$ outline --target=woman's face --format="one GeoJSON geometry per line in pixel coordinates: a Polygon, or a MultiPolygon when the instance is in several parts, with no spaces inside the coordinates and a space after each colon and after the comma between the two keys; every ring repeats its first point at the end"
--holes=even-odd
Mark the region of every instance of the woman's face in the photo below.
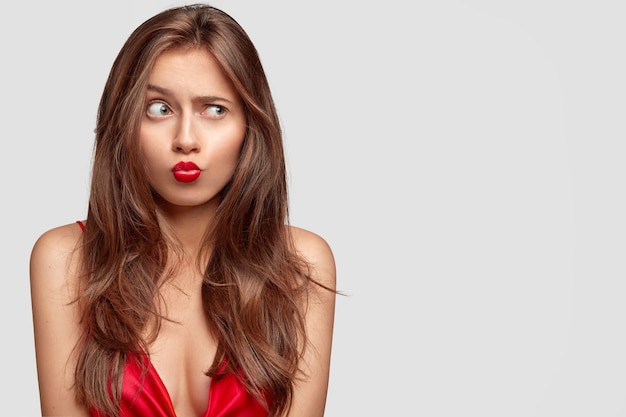
{"type": "Polygon", "coordinates": [[[246,133],[246,119],[240,97],[211,54],[203,49],[189,48],[166,51],[158,57],[149,77],[144,115],[142,119],[139,138],[142,159],[150,184],[166,205],[191,207],[217,203],[217,197],[233,174],[246,133]]]}

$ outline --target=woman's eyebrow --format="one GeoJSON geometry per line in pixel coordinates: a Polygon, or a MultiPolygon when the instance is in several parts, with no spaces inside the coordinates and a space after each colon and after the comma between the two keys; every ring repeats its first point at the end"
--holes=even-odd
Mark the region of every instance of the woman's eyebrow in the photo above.
{"type": "Polygon", "coordinates": [[[229,103],[233,103],[233,101],[223,97],[211,95],[207,96],[198,96],[194,98],[194,101],[201,102],[207,102],[211,103],[212,102],[221,101],[229,103]]]}
{"type": "MultiPolygon", "coordinates": [[[[223,97],[212,95],[203,95],[194,97],[193,101],[198,102],[210,102],[221,101],[229,103],[233,103],[233,101],[223,97]]],[[[150,91],[153,91],[166,96],[172,95],[171,91],[165,88],[152,84],[148,84],[146,88],[150,91]]]]}
{"type": "Polygon", "coordinates": [[[152,84],[148,84],[147,86],[147,90],[152,91],[165,95],[170,95],[170,91],[169,90],[152,84]]]}

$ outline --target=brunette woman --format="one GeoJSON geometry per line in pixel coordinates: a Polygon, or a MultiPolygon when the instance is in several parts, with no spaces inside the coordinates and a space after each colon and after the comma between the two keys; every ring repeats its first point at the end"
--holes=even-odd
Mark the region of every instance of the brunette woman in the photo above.
{"type": "Polygon", "coordinates": [[[31,258],[31,282],[36,352],[42,416],[172,417],[285,416],[323,416],[327,393],[335,301],[335,267],[332,252],[324,240],[314,233],[288,225],[286,174],[281,129],[268,84],[254,45],[237,22],[221,10],[205,5],[192,5],[165,10],[140,25],[125,42],[111,69],[98,109],[91,188],[86,219],[48,230],[36,241],[31,258]]]}

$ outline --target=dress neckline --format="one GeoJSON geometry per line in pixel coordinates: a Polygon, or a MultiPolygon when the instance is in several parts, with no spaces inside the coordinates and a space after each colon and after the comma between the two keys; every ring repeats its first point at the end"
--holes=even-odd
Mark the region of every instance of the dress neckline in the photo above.
{"type": "MultiPolygon", "coordinates": [[[[143,354],[142,356],[147,369],[146,379],[151,377],[162,397],[165,402],[168,409],[167,412],[168,416],[177,417],[172,398],[163,380],[147,354],[143,354]]],[[[125,372],[132,372],[139,378],[141,378],[141,368],[138,362],[129,357],[126,365],[125,372]],[[134,365],[135,369],[129,367],[134,365]]],[[[209,417],[211,408],[212,392],[214,388],[214,378],[211,377],[209,384],[208,395],[205,411],[202,413],[200,417],[209,417]]],[[[221,368],[225,366],[225,362],[222,362],[221,368]]],[[[126,381],[126,375],[123,380],[126,381]]]]}
{"type": "MultiPolygon", "coordinates": [[[[167,388],[158,371],[148,357],[146,355],[146,359],[148,363],[148,372],[151,372],[160,387],[165,398],[171,410],[173,417],[177,417],[176,416],[175,408],[170,394],[167,388]]],[[[210,377],[207,402],[206,403],[206,408],[204,412],[201,416],[204,417],[208,417],[210,409],[212,395],[211,394],[213,386],[213,379],[214,378],[210,377]]]]}

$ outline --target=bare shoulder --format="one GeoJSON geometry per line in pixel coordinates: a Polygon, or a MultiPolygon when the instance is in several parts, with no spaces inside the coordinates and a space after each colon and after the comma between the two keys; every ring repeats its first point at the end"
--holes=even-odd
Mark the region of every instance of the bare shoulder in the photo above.
{"type": "Polygon", "coordinates": [[[46,231],[41,235],[39,237],[35,243],[34,251],[39,251],[41,247],[51,249],[58,249],[65,250],[70,247],[73,249],[82,236],[82,231],[80,227],[77,223],[70,223],[53,228],[46,231]]]}
{"type": "Polygon", "coordinates": [[[74,223],[56,227],[45,232],[36,240],[32,249],[30,259],[30,276],[31,294],[33,298],[34,307],[52,300],[61,304],[69,302],[75,295],[78,274],[80,254],[78,250],[83,234],[78,224],[74,223]]]}
{"type": "Polygon", "coordinates": [[[336,280],[335,261],[333,253],[327,241],[316,233],[301,228],[290,226],[290,232],[297,254],[303,258],[310,266],[309,271],[310,277],[325,288],[314,285],[309,287],[306,302],[302,304],[306,326],[306,336],[307,342],[300,364],[302,372],[308,377],[295,383],[293,401],[289,416],[323,416],[328,388],[334,319],[336,280]]]}
{"type": "Polygon", "coordinates": [[[80,322],[80,313],[76,301],[80,253],[79,249],[82,239],[82,230],[76,223],[53,228],[43,233],[36,241],[31,252],[30,265],[30,278],[36,359],[42,415],[58,415],[89,416],[87,408],[78,403],[73,388],[73,372],[75,365],[75,358],[72,353],[83,332],[80,322]]]}
{"type": "Polygon", "coordinates": [[[332,289],[336,289],[336,270],[335,259],[331,248],[325,239],[319,235],[308,230],[290,225],[290,232],[297,252],[303,259],[311,265],[313,278],[322,284],[332,289]]]}
{"type": "Polygon", "coordinates": [[[76,266],[76,251],[82,239],[82,232],[80,227],[75,223],[56,227],[45,232],[37,239],[33,247],[30,258],[31,278],[37,279],[37,277],[42,276],[52,277],[56,276],[68,278],[67,273],[76,266]],[[54,271],[59,272],[63,271],[63,274],[55,274],[54,271]]]}

